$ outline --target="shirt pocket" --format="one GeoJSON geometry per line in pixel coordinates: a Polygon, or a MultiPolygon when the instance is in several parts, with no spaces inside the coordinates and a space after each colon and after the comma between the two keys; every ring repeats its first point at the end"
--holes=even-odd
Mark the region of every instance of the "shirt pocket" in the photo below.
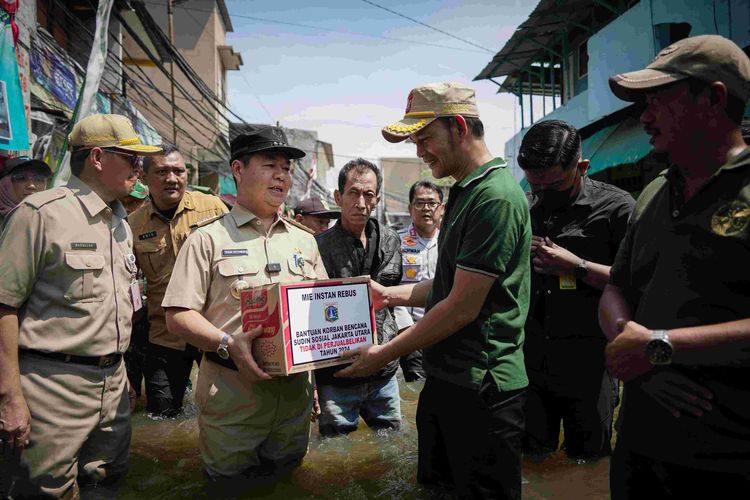
{"type": "Polygon", "coordinates": [[[106,287],[104,273],[105,255],[90,253],[66,252],[64,258],[67,272],[69,273],[71,280],[70,286],[64,296],[67,301],[79,303],[94,302],[102,302],[106,293],[106,287]]]}
{"type": "Polygon", "coordinates": [[[293,278],[300,281],[317,279],[317,274],[312,263],[299,254],[297,254],[287,259],[289,271],[293,278]]]}
{"type": "Polygon", "coordinates": [[[162,277],[169,274],[173,266],[169,261],[166,233],[161,238],[141,243],[137,248],[138,258],[138,264],[142,267],[147,279],[152,279],[162,277]]]}
{"type": "Polygon", "coordinates": [[[257,276],[260,270],[260,264],[252,259],[244,258],[229,258],[218,261],[217,266],[218,272],[223,282],[224,287],[230,292],[229,297],[239,300],[241,291],[254,286],[253,282],[257,283],[257,276]]]}

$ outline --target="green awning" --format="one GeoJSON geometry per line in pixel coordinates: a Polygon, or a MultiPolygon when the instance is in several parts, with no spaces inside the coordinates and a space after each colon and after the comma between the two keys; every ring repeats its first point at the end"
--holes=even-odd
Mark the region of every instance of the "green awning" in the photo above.
{"type": "Polygon", "coordinates": [[[615,166],[634,163],[648,154],[652,148],[649,142],[649,137],[637,119],[629,118],[622,122],[605,128],[597,132],[584,141],[582,145],[584,157],[591,161],[587,174],[591,175],[615,166]]]}

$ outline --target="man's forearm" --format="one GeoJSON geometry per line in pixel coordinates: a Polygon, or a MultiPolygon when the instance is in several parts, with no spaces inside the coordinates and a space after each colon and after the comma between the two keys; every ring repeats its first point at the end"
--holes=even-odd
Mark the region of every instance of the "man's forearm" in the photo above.
{"type": "Polygon", "coordinates": [[[403,331],[396,337],[384,345],[383,355],[388,357],[388,361],[399,358],[404,355],[434,344],[448,337],[468,324],[475,319],[476,315],[472,317],[451,305],[448,298],[437,304],[415,324],[403,331]]]}
{"type": "Polygon", "coordinates": [[[676,364],[701,365],[727,365],[746,366],[750,365],[750,318],[730,322],[692,327],[680,328],[668,330],[668,337],[673,346],[672,362],[676,364]]]}
{"type": "Polygon", "coordinates": [[[18,348],[19,328],[17,310],[6,306],[0,306],[0,397],[13,394],[17,396],[21,394],[20,374],[18,360],[19,353],[18,348]]]}
{"type": "Polygon", "coordinates": [[[169,331],[178,335],[188,343],[206,352],[212,352],[216,350],[224,333],[216,327],[198,312],[190,309],[174,308],[166,308],[166,318],[167,326],[169,331]]]}
{"type": "Polygon", "coordinates": [[[599,323],[602,330],[608,341],[612,341],[620,332],[625,323],[631,319],[631,314],[630,307],[624,297],[620,288],[612,285],[606,285],[599,303],[599,323]]]}
{"type": "Polygon", "coordinates": [[[394,286],[386,288],[385,296],[388,300],[389,307],[401,306],[418,307],[424,307],[428,293],[432,286],[432,280],[427,280],[414,284],[407,284],[394,286]]]}
{"type": "Polygon", "coordinates": [[[588,262],[588,273],[583,279],[583,281],[591,286],[600,290],[603,290],[609,281],[610,271],[610,266],[605,265],[592,262],[588,262]]]}

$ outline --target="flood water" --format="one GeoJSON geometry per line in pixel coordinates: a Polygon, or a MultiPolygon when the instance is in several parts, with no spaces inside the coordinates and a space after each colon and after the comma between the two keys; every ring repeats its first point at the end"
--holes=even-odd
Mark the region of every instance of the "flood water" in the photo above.
{"type": "MultiPolygon", "coordinates": [[[[373,498],[396,499],[428,499],[436,496],[416,484],[417,449],[416,408],[422,382],[404,383],[399,371],[403,419],[403,431],[379,436],[360,422],[360,429],[346,437],[321,439],[317,431],[317,424],[313,424],[309,452],[300,468],[296,469],[291,476],[273,485],[247,492],[242,498],[283,499],[368,499],[373,498]]],[[[119,497],[132,500],[159,499],[212,498],[211,494],[205,491],[201,460],[197,447],[197,421],[192,392],[185,397],[186,413],[175,420],[153,420],[144,414],[145,396],[141,397],[133,419],[133,440],[131,450],[131,467],[128,479],[119,497]]],[[[570,460],[560,451],[540,464],[524,461],[523,497],[530,499],[569,499],[573,498],[608,499],[608,459],[580,465],[570,460]]],[[[197,370],[192,375],[194,385],[197,370]]]]}

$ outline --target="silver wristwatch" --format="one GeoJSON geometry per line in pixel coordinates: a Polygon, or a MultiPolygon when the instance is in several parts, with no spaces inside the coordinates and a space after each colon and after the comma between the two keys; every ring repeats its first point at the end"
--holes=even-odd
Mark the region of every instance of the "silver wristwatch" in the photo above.
{"type": "Polygon", "coordinates": [[[229,359],[228,344],[231,337],[227,334],[225,332],[216,351],[217,355],[222,359],[226,360],[229,359]]]}
{"type": "Polygon", "coordinates": [[[673,351],[673,347],[668,337],[666,330],[654,330],[650,332],[650,338],[646,345],[646,355],[651,364],[656,365],[666,365],[671,363],[673,351]]]}
{"type": "Polygon", "coordinates": [[[585,259],[581,259],[579,263],[574,270],[574,276],[579,279],[585,278],[588,274],[588,263],[585,259]]]}

